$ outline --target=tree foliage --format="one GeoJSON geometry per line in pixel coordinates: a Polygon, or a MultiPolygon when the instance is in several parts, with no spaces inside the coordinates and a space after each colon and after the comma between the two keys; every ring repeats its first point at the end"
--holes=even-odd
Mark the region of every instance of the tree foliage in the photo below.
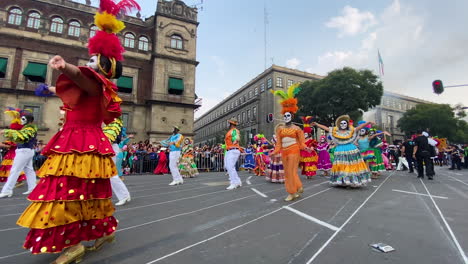
{"type": "Polygon", "coordinates": [[[419,104],[407,111],[398,122],[398,127],[408,135],[414,133],[419,129],[426,130],[433,136],[438,136],[442,138],[447,138],[451,141],[463,143],[463,142],[467,142],[468,136],[467,132],[468,126],[464,120],[460,120],[455,113],[456,109],[447,104],[419,104]]]}
{"type": "Polygon", "coordinates": [[[330,72],[326,77],[320,80],[304,82],[301,86],[302,89],[298,96],[298,103],[300,110],[297,115],[302,116],[310,115],[315,116],[318,122],[329,125],[334,122],[335,119],[341,115],[348,114],[354,120],[359,120],[363,113],[376,105],[380,104],[381,98],[383,94],[383,87],[377,76],[369,70],[356,70],[352,68],[347,67],[330,72]]]}

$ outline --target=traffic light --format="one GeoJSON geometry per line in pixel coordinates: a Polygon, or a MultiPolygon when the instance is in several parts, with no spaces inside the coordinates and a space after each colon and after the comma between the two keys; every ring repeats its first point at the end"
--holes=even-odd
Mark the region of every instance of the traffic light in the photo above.
{"type": "Polygon", "coordinates": [[[267,118],[266,119],[267,123],[269,123],[273,122],[274,118],[273,114],[272,113],[268,113],[270,114],[267,114],[267,118]]]}
{"type": "Polygon", "coordinates": [[[444,89],[444,88],[443,84],[441,80],[434,80],[432,84],[434,93],[439,94],[443,93],[444,89]]]}

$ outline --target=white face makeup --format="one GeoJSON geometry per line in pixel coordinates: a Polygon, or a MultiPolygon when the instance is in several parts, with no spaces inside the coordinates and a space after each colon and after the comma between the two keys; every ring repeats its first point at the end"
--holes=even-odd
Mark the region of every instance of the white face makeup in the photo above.
{"type": "Polygon", "coordinates": [[[348,122],[344,120],[340,122],[340,129],[344,130],[347,129],[348,123],[348,122]]]}
{"type": "Polygon", "coordinates": [[[283,116],[283,118],[284,122],[289,123],[292,121],[292,114],[290,112],[286,112],[283,116]]]}
{"type": "Polygon", "coordinates": [[[87,64],[85,65],[97,71],[98,69],[98,57],[96,56],[92,56],[89,60],[87,64]]]}
{"type": "Polygon", "coordinates": [[[21,119],[21,125],[26,125],[27,123],[27,118],[24,116],[22,116],[21,119]]]}
{"type": "Polygon", "coordinates": [[[366,134],[366,130],[365,129],[361,129],[360,131],[360,135],[363,136],[366,134]]]}
{"type": "Polygon", "coordinates": [[[325,138],[321,138],[321,141],[322,143],[326,141],[325,138]]]}

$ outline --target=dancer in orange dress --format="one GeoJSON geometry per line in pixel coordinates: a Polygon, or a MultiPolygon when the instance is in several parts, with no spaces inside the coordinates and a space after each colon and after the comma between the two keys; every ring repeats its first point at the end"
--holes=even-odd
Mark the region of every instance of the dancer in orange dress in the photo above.
{"type": "Polygon", "coordinates": [[[298,175],[297,171],[300,159],[300,151],[302,150],[311,151],[305,144],[304,134],[301,128],[293,124],[292,125],[293,115],[298,111],[297,100],[295,97],[300,90],[299,84],[298,83],[288,87],[288,94],[281,90],[272,91],[273,94],[279,96],[282,109],[283,119],[286,124],[278,127],[276,131],[276,135],[278,139],[273,155],[277,154],[281,152],[285,176],[285,186],[286,190],[289,194],[285,199],[285,201],[291,201],[300,197],[300,195],[303,191],[302,183],[298,175]]]}
{"type": "Polygon", "coordinates": [[[120,105],[121,100],[117,95],[117,86],[108,79],[120,78],[122,71],[123,48],[116,34],[124,27],[123,22],[116,19],[116,15],[133,7],[140,8],[133,0],[116,4],[109,0],[101,0],[99,12],[95,17],[95,24],[101,29],[89,40],[88,47],[91,57],[86,67],[77,67],[67,63],[61,56],[54,56],[49,63],[50,67],[63,73],[57,79],[56,86],[48,89],[57,94],[63,102],[66,113],[64,125],[44,149],[42,154],[49,157],[39,171],[40,181],[28,198],[32,203],[23,213],[17,223],[21,226],[30,228],[24,246],[34,254],[63,252],[53,263],[68,263],[81,261],[85,253],[85,248],[81,242],[95,240],[94,245],[89,249],[98,249],[107,242],[114,241],[117,222],[113,215],[114,209],[111,199],[112,194],[110,178],[118,173],[112,158],[114,153],[110,142],[104,134],[101,126],[103,122],[108,124],[121,115],[120,105]]]}

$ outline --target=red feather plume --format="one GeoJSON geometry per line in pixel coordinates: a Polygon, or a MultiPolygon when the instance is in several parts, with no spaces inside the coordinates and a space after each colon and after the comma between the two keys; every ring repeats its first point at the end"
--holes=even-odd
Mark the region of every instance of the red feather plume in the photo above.
{"type": "Polygon", "coordinates": [[[126,14],[132,10],[133,9],[141,10],[141,9],[138,3],[134,0],[123,0],[116,4],[113,0],[101,0],[100,2],[100,6],[99,11],[102,12],[106,11],[107,13],[112,14],[116,16],[121,12],[124,14],[126,14]]]}
{"type": "Polygon", "coordinates": [[[95,36],[89,39],[88,46],[88,50],[90,55],[99,54],[106,57],[111,58],[115,58],[118,62],[123,60],[123,54],[125,50],[120,43],[119,39],[116,35],[111,33],[107,33],[103,31],[97,31],[95,36]]]}

